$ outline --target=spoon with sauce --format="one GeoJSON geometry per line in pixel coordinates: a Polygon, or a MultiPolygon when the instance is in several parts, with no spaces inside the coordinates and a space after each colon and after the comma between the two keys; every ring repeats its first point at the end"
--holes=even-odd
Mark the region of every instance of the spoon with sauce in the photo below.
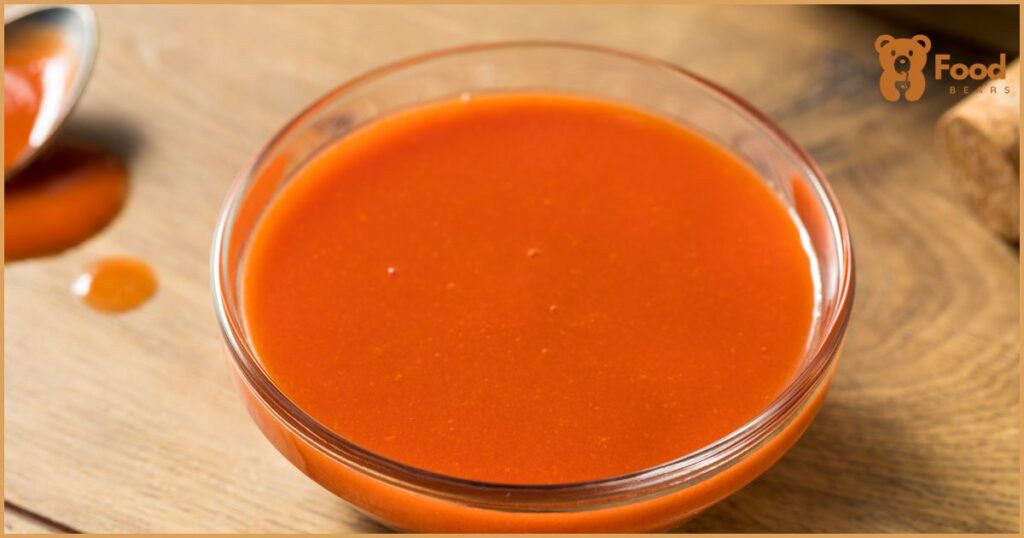
{"type": "Polygon", "coordinates": [[[5,22],[4,73],[4,92],[5,260],[16,260],[58,253],[91,237],[113,220],[122,207],[127,191],[127,174],[120,160],[100,148],[70,142],[56,135],[82,94],[95,60],[98,39],[95,18],[90,8],[82,6],[29,7],[13,12],[5,22]]]}
{"type": "MultiPolygon", "coordinates": [[[[119,159],[101,148],[67,141],[55,136],[82,95],[96,57],[98,36],[95,16],[90,8],[84,6],[31,7],[15,11],[5,20],[4,81],[4,132],[5,230],[4,259],[10,261],[54,254],[81,243],[105,227],[120,211],[127,194],[127,171],[119,159]]],[[[72,291],[88,305],[101,311],[120,312],[137,307],[152,296],[157,286],[155,274],[145,263],[131,258],[111,257],[96,262],[74,282],[72,291]]]]}
{"type": "Polygon", "coordinates": [[[13,11],[5,22],[4,93],[5,140],[4,145],[4,177],[7,182],[31,162],[52,139],[81,97],[95,60],[98,40],[95,16],[90,8],[83,6],[57,6],[30,8],[13,11]]]}

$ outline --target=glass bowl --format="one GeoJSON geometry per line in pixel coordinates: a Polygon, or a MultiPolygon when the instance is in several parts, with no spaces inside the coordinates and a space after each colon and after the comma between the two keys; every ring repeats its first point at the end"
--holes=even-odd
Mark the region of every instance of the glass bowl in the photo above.
{"type": "Polygon", "coordinates": [[[768,118],[735,95],[684,69],[650,58],[592,46],[545,42],[513,42],[466,46],[419,56],[376,69],[340,86],[294,118],[261,149],[230,189],[216,230],[212,252],[212,288],[216,310],[236,384],[253,419],[276,448],[309,477],[387,527],[409,531],[554,532],[569,531],[609,532],[666,530],[688,520],[755,479],[783,455],[810,424],[827,391],[836,367],[852,304],[854,273],[850,237],[838,203],[812,158],[768,118]],[[296,171],[327,146],[373,120],[420,104],[480,92],[546,92],[585,96],[623,103],[678,122],[705,135],[748,163],[777,194],[801,229],[815,279],[817,310],[802,363],[788,387],[758,416],[720,440],[684,457],[632,473],[589,482],[531,486],[469,481],[407,466],[364,449],[329,430],[298,408],[269,378],[253,348],[243,320],[239,291],[245,246],[263,212],[296,171]]]}

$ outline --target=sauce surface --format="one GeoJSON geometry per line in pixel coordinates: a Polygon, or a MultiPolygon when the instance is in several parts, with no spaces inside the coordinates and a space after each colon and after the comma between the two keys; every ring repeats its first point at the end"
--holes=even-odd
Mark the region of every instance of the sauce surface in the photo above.
{"type": "Polygon", "coordinates": [[[538,484],[592,480],[637,471],[678,458],[723,437],[760,413],[787,385],[800,363],[814,312],[814,286],[799,231],[780,199],[739,160],[696,133],[629,107],[579,98],[526,94],[477,97],[429,105],[376,121],[322,151],[277,195],[256,229],[244,260],[242,308],[255,349],[275,384],[304,411],[341,436],[369,450],[408,465],[461,478],[507,483],[538,484]]]}
{"type": "Polygon", "coordinates": [[[98,310],[109,312],[121,312],[138,307],[156,293],[157,285],[156,275],[150,267],[140,260],[124,257],[109,257],[96,262],[77,278],[72,287],[72,291],[88,305],[98,310]]]}
{"type": "Polygon", "coordinates": [[[4,170],[9,170],[18,160],[27,147],[37,147],[44,143],[50,128],[61,112],[63,94],[73,80],[76,68],[73,55],[68,49],[63,37],[58,30],[46,28],[36,28],[5,36],[4,73],[4,170]]]}
{"type": "Polygon", "coordinates": [[[128,188],[128,173],[120,160],[106,151],[83,145],[58,141],[50,146],[11,181],[5,183],[4,241],[5,259],[9,261],[54,254],[76,245],[91,237],[102,229],[118,214],[124,203],[128,188]]]}

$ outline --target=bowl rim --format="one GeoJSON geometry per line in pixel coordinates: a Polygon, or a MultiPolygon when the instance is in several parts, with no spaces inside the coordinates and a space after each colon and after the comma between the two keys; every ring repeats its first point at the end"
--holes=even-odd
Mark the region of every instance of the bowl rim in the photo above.
{"type": "Polygon", "coordinates": [[[211,250],[211,291],[220,328],[233,365],[246,385],[283,425],[320,451],[343,464],[384,481],[425,494],[485,506],[506,506],[512,501],[525,504],[517,509],[534,510],[533,504],[556,504],[583,499],[596,501],[626,494],[655,494],[669,487],[684,487],[703,479],[707,472],[717,472],[748,453],[782,429],[830,372],[843,340],[851,312],[855,278],[852,245],[846,220],[838,201],[824,175],[809,153],[764,113],[730,91],[686,69],[653,57],[596,45],[554,40],[510,40],[469,44],[441,49],[394,61],[368,71],[337,86],[305,108],[262,145],[232,184],[218,218],[211,250]],[[331,431],[299,408],[272,381],[260,365],[255,352],[243,336],[242,323],[225,294],[228,275],[228,247],[237,212],[257,169],[276,145],[337,98],[362,85],[410,67],[452,56],[517,48],[528,49],[542,48],[594,53],[643,64],[686,78],[723,99],[762,128],[805,167],[804,173],[823,208],[838,257],[836,265],[837,290],[833,312],[819,320],[821,335],[805,353],[804,365],[778,397],[751,420],[717,441],[676,459],[637,471],[594,480],[546,484],[513,484],[466,479],[422,469],[381,456],[331,431]]]}

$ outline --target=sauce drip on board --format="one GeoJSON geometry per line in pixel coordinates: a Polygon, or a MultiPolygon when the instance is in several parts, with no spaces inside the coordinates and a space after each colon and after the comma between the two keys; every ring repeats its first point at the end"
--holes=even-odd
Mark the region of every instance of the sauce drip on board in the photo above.
{"type": "Polygon", "coordinates": [[[143,262],[132,258],[120,257],[110,257],[98,261],[76,279],[71,290],[88,305],[98,310],[110,312],[121,312],[138,307],[152,296],[157,288],[157,277],[150,267],[143,262]]]}
{"type": "Polygon", "coordinates": [[[54,254],[81,243],[105,227],[119,212],[127,195],[128,181],[126,169],[117,158],[105,151],[81,145],[57,141],[12,180],[5,184],[5,260],[16,260],[54,254]]]}
{"type": "Polygon", "coordinates": [[[493,95],[428,105],[379,120],[335,143],[310,161],[271,203],[251,239],[244,263],[242,308],[255,350],[274,383],[300,408],[339,435],[377,454],[417,468],[468,479],[518,484],[546,484],[592,480],[634,472],[676,459],[722,438],[755,417],[787,386],[801,361],[814,314],[814,286],[799,230],[780,198],[741,161],[702,136],[670,122],[618,104],[554,95],[493,95]]]}
{"type": "Polygon", "coordinates": [[[69,50],[59,30],[40,27],[5,35],[4,76],[4,170],[9,170],[29,147],[39,147],[45,142],[49,129],[60,114],[63,104],[63,96],[74,79],[76,68],[75,57],[69,50]]]}

